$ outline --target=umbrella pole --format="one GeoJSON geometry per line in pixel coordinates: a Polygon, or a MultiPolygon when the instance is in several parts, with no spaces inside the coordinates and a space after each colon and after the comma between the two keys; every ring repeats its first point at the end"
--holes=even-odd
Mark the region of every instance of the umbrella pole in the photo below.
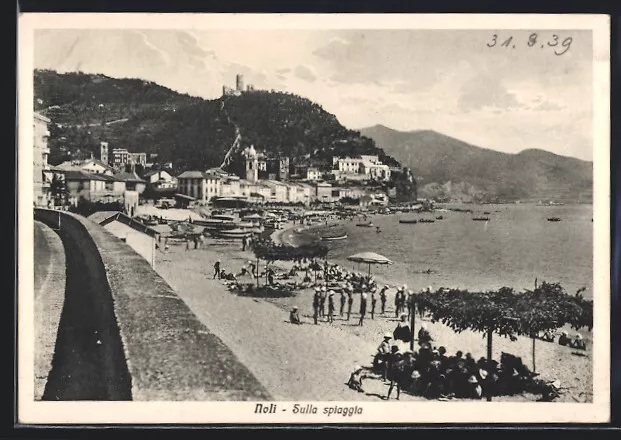
{"type": "Polygon", "coordinates": [[[371,263],[369,263],[368,268],[368,276],[370,277],[371,272],[370,268],[371,270],[371,263]]]}

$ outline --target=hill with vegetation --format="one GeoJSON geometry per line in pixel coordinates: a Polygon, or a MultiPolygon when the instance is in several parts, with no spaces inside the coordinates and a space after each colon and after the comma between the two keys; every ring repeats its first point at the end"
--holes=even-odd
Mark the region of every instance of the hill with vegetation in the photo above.
{"type": "Polygon", "coordinates": [[[79,73],[60,74],[50,70],[36,70],[34,76],[34,109],[51,118],[49,146],[51,151],[49,160],[53,165],[74,157],[90,156],[91,152],[97,157],[101,141],[107,141],[110,148],[126,148],[131,152],[156,153],[158,163],[172,162],[176,170],[205,169],[219,165],[235,141],[237,133],[241,135],[240,148],[251,145],[270,156],[282,155],[291,157],[291,163],[310,161],[323,163],[326,169],[330,168],[332,155],[378,154],[387,164],[398,165],[397,161],[387,155],[375,145],[374,141],[342,126],[335,116],[325,111],[321,106],[306,99],[289,93],[258,91],[208,100],[179,93],[154,83],[137,79],[118,79],[105,76],[79,73]]]}
{"type": "Polygon", "coordinates": [[[561,156],[540,149],[528,149],[516,154],[509,154],[475,146],[433,131],[417,131],[403,132],[377,125],[361,130],[362,134],[375,140],[378,146],[401,162],[412,169],[417,179],[419,196],[468,201],[507,201],[522,200],[526,201],[549,200],[572,202],[592,202],[593,163],[569,157],[561,156]]]}

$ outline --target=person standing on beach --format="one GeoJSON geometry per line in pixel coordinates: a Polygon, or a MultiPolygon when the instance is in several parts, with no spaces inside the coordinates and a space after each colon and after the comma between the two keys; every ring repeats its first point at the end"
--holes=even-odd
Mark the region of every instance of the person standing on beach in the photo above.
{"type": "Polygon", "coordinates": [[[395,317],[397,317],[399,316],[400,308],[400,304],[401,292],[402,288],[398,288],[396,293],[395,296],[394,302],[395,304],[395,317]]]}
{"type": "Polygon", "coordinates": [[[413,292],[410,290],[408,290],[406,301],[407,309],[407,316],[408,320],[410,320],[412,311],[413,303],[413,292]]]}
{"type": "Polygon", "coordinates": [[[328,314],[327,321],[330,323],[334,322],[333,321],[333,317],[335,309],[334,298],[334,296],[335,292],[331,290],[328,294],[328,314]]]}
{"type": "Polygon", "coordinates": [[[243,237],[242,240],[242,251],[245,251],[246,250],[247,242],[247,237],[243,237]]]}
{"type": "Polygon", "coordinates": [[[371,294],[371,319],[374,320],[374,316],[377,299],[376,296],[376,292],[374,289],[371,294]]]}
{"type": "Polygon", "coordinates": [[[348,291],[348,301],[347,320],[349,321],[350,319],[351,311],[353,304],[353,289],[349,288],[348,291]]]}
{"type": "Polygon", "coordinates": [[[313,296],[313,314],[314,324],[318,324],[319,305],[320,299],[320,290],[319,288],[315,288],[315,292],[313,296]]]}
{"type": "Polygon", "coordinates": [[[381,309],[381,313],[382,315],[385,314],[385,307],[387,299],[387,297],[386,293],[388,289],[388,287],[389,286],[385,285],[380,292],[381,309]]]}
{"type": "Polygon", "coordinates": [[[343,290],[345,289],[341,290],[340,299],[340,312],[339,316],[341,316],[342,317],[344,312],[344,308],[347,300],[345,290],[343,290]]]}
{"type": "Polygon", "coordinates": [[[220,260],[217,260],[215,264],[214,265],[214,274],[213,279],[216,279],[216,276],[219,280],[221,276],[220,265],[220,260]]]}
{"type": "Polygon", "coordinates": [[[327,289],[324,285],[321,289],[320,296],[319,309],[320,307],[319,313],[322,318],[325,316],[325,304],[327,297],[327,289]]]}
{"type": "Polygon", "coordinates": [[[363,325],[364,318],[366,314],[367,304],[367,294],[368,293],[364,292],[361,294],[360,311],[360,317],[358,325],[361,326],[363,325]]]}

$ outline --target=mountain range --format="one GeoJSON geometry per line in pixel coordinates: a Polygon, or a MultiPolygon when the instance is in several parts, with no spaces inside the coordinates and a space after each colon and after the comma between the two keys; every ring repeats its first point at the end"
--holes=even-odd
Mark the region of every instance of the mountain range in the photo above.
{"type": "Polygon", "coordinates": [[[431,130],[399,131],[380,125],[360,129],[362,135],[374,139],[377,145],[404,165],[411,168],[417,180],[419,196],[468,201],[512,201],[517,200],[530,201],[545,200],[592,203],[593,162],[558,155],[539,149],[526,149],[516,154],[505,153],[472,145],[446,135],[431,130]]]}

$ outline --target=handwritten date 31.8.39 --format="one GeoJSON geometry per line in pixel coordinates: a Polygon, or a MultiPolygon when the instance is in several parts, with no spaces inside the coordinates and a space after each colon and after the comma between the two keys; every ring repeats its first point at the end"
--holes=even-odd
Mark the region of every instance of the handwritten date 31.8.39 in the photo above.
{"type": "Polygon", "coordinates": [[[515,49],[517,45],[525,45],[528,47],[544,49],[548,48],[552,48],[554,54],[559,56],[563,55],[569,51],[573,41],[573,37],[566,37],[553,34],[549,36],[541,35],[537,33],[531,33],[526,41],[515,38],[511,35],[501,37],[497,34],[493,34],[490,41],[485,44],[489,47],[502,47],[511,49],[515,49]]]}

